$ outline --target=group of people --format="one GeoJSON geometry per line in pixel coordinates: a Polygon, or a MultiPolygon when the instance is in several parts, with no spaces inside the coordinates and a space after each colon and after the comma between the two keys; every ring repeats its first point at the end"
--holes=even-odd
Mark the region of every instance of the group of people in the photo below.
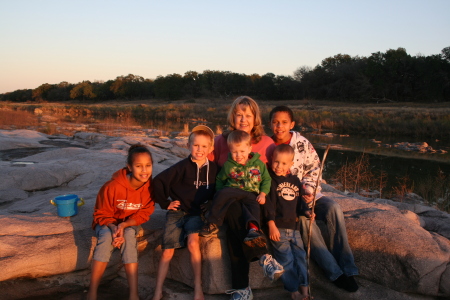
{"type": "Polygon", "coordinates": [[[270,113],[271,137],[265,135],[259,108],[256,102],[247,95],[236,98],[228,113],[229,130],[217,136],[209,127],[202,125],[196,126],[189,135],[188,142],[189,156],[160,173],[152,180],[152,155],[144,145],[132,145],[129,150],[126,167],[116,172],[112,177],[99,191],[94,212],[93,228],[97,236],[97,244],[94,252],[88,300],[96,299],[98,287],[113,250],[120,249],[129,287],[129,299],[138,299],[138,261],[136,237],[139,225],[147,221],[154,210],[155,201],[167,212],[162,241],[162,253],[158,268],[153,300],[160,300],[163,296],[163,286],[175,249],[187,246],[194,275],[194,300],[204,299],[201,277],[201,262],[200,239],[216,234],[226,222],[226,238],[230,261],[232,289],[225,292],[231,295],[231,299],[254,299],[249,283],[250,262],[258,260],[265,275],[274,281],[280,278],[293,299],[310,299],[308,291],[309,280],[307,270],[306,245],[310,245],[311,258],[323,269],[326,276],[337,286],[351,292],[357,291],[358,286],[354,278],[358,271],[348,242],[343,213],[338,203],[320,193],[320,160],[311,143],[298,132],[292,130],[295,124],[292,110],[285,106],[276,106],[270,113]],[[324,236],[314,220],[322,220],[326,225],[329,233],[324,236]],[[314,214],[310,208],[314,202],[314,214]],[[308,234],[311,225],[312,235],[308,234]]]}

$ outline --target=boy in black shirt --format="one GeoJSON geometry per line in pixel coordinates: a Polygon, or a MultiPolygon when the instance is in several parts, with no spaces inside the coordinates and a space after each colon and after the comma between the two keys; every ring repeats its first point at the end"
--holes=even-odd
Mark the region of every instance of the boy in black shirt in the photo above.
{"type": "Polygon", "coordinates": [[[269,235],[270,241],[273,247],[273,254],[276,260],[283,266],[285,271],[281,277],[283,281],[285,289],[291,293],[291,298],[297,300],[302,300],[309,299],[308,290],[308,284],[306,260],[306,255],[300,233],[298,229],[298,216],[302,214],[310,216],[311,212],[300,195],[300,190],[301,184],[297,176],[290,174],[289,170],[293,164],[294,150],[290,145],[282,144],[276,147],[274,151],[270,171],[272,178],[271,190],[267,197],[264,211],[269,230],[269,235]]]}

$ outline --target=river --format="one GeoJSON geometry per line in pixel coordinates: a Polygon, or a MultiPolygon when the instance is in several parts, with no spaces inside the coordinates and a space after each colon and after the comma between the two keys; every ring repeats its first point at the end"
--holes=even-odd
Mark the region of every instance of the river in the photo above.
{"type": "MultiPolygon", "coordinates": [[[[391,189],[397,185],[399,178],[409,177],[411,187],[416,186],[430,178],[437,178],[439,171],[443,177],[450,178],[450,142],[445,142],[434,140],[415,140],[405,137],[361,136],[354,135],[350,136],[343,136],[336,132],[332,134],[326,131],[320,133],[303,131],[302,134],[308,138],[317,150],[321,158],[323,154],[323,150],[327,144],[333,145],[328,155],[324,169],[323,178],[330,182],[336,173],[344,164],[352,162],[364,153],[368,156],[370,163],[370,168],[376,172],[381,170],[387,174],[387,189],[391,189]],[[444,154],[434,153],[421,153],[410,151],[399,150],[395,148],[386,148],[380,145],[392,145],[398,142],[425,142],[434,149],[440,149],[448,152],[444,154]]],[[[211,127],[216,133],[226,128],[226,119],[207,120],[200,118],[196,119],[171,121],[167,120],[143,119],[137,120],[129,117],[125,118],[119,116],[95,118],[82,116],[75,118],[53,115],[39,116],[29,113],[36,121],[30,125],[18,126],[13,117],[9,124],[6,120],[0,124],[1,129],[11,129],[28,128],[51,134],[61,134],[71,135],[77,131],[90,131],[103,133],[109,135],[120,135],[131,134],[153,136],[164,136],[173,137],[182,133],[186,133],[197,124],[205,124],[211,127]]],[[[303,128],[293,128],[301,132],[303,128]]],[[[267,133],[271,132],[266,128],[267,133]]]]}

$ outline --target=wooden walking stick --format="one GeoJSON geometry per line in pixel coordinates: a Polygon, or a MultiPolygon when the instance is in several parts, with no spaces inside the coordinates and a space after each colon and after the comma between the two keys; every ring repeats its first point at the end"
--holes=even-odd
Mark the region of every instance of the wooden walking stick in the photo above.
{"type": "Polygon", "coordinates": [[[312,299],[311,293],[310,276],[310,249],[312,234],[312,226],[315,218],[314,213],[315,206],[316,202],[316,197],[317,189],[319,185],[319,180],[320,180],[327,155],[330,148],[330,145],[328,144],[323,155],[322,162],[321,160],[321,165],[314,190],[311,211],[311,215],[309,225],[308,239],[307,250],[307,274],[309,283],[308,286],[309,299],[312,299]]]}

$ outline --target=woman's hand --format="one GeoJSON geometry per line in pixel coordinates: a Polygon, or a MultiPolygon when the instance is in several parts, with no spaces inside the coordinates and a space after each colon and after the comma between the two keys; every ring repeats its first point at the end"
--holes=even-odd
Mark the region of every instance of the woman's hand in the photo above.
{"type": "Polygon", "coordinates": [[[180,201],[176,200],[173,201],[172,200],[167,209],[170,210],[178,210],[180,206],[180,201]]]}

